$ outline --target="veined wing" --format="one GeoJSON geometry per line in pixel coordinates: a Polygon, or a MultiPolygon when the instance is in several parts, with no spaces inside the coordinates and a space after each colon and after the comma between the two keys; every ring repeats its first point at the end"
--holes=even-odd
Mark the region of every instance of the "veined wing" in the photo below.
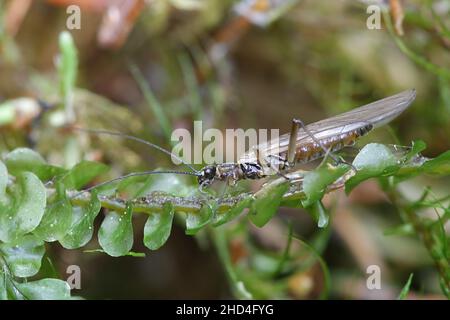
{"type": "MultiPolygon", "coordinates": [[[[412,89],[400,93],[371,103],[351,110],[336,116],[315,122],[306,126],[309,132],[313,134],[316,139],[323,140],[338,135],[352,132],[355,130],[372,125],[374,129],[390,122],[403,112],[412,102],[416,96],[416,91],[412,89]]],[[[284,134],[277,139],[255,146],[250,150],[240,157],[240,162],[256,162],[257,159],[256,150],[265,155],[279,155],[287,152],[289,142],[290,134],[284,134]]],[[[302,129],[300,129],[296,141],[297,146],[303,145],[307,145],[314,142],[311,136],[302,129]]]]}

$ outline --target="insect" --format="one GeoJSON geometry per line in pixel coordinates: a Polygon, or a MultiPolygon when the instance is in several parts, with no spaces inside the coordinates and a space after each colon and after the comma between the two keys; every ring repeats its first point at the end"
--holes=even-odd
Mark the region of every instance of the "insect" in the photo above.
{"type": "Polygon", "coordinates": [[[289,172],[298,164],[303,164],[326,156],[345,147],[353,145],[357,139],[363,136],[375,128],[383,125],[391,121],[398,116],[412,103],[416,96],[416,91],[412,89],[354,109],[336,116],[306,125],[299,119],[293,119],[290,133],[283,135],[276,139],[253,147],[250,151],[246,152],[237,162],[224,163],[205,166],[202,170],[197,170],[170,152],[161,147],[139,138],[116,132],[77,128],[73,129],[90,133],[114,135],[140,142],[174,157],[186,166],[191,171],[147,171],[128,174],[100,184],[85,190],[87,191],[106,184],[133,176],[167,173],[183,174],[196,176],[201,189],[211,185],[215,181],[226,181],[232,185],[241,180],[248,179],[260,179],[277,174],[283,176],[283,172],[289,172]]]}
{"type": "Polygon", "coordinates": [[[232,184],[243,179],[258,179],[266,177],[278,172],[288,171],[296,165],[309,162],[325,156],[331,152],[337,151],[354,144],[356,140],[370,131],[391,121],[403,112],[412,102],[416,96],[416,90],[409,90],[335,116],[305,126],[301,120],[293,119],[291,133],[280,136],[276,141],[272,141],[256,146],[250,151],[246,153],[235,163],[226,163],[207,166],[200,171],[198,181],[201,186],[211,185],[215,180],[227,180],[232,184]]]}

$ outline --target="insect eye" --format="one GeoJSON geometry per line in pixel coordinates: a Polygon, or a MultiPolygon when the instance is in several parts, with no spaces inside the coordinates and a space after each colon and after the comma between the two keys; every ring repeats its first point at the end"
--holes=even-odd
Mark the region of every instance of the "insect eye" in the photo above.
{"type": "Polygon", "coordinates": [[[215,171],[215,168],[213,168],[209,167],[211,168],[206,168],[205,171],[205,176],[208,177],[214,177],[216,169],[215,171]]]}

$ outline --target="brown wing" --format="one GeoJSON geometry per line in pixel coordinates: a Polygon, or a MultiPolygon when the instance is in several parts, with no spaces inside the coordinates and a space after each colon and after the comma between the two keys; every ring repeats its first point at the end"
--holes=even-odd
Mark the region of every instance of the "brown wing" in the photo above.
{"type": "MultiPolygon", "coordinates": [[[[412,89],[354,109],[336,116],[315,122],[306,126],[316,139],[321,140],[340,134],[344,134],[366,126],[370,124],[375,128],[383,125],[391,121],[403,112],[412,102],[416,96],[416,91],[412,89]]],[[[240,157],[240,162],[256,162],[257,158],[255,150],[259,150],[262,153],[268,155],[278,155],[286,152],[288,148],[290,134],[284,134],[277,139],[255,146],[250,150],[240,157]]],[[[310,135],[302,129],[300,129],[297,138],[297,145],[306,145],[314,142],[310,135]]]]}

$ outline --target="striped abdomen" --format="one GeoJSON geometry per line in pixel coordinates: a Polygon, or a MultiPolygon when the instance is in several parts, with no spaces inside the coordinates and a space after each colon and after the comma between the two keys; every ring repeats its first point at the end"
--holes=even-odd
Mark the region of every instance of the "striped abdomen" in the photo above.
{"type": "Polygon", "coordinates": [[[372,130],[373,126],[371,123],[367,125],[346,133],[338,134],[319,140],[322,146],[315,142],[310,142],[306,144],[299,144],[296,149],[295,162],[298,163],[306,163],[315,160],[324,156],[325,152],[322,147],[327,150],[331,152],[340,150],[345,147],[353,145],[357,139],[372,130]]]}

